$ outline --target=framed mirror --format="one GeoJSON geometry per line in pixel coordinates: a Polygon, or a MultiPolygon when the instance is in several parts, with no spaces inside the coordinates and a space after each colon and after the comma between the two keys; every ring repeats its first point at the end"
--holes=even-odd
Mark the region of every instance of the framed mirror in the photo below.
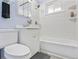
{"type": "Polygon", "coordinates": [[[31,0],[17,0],[18,6],[18,14],[23,16],[28,17],[30,18],[31,16],[31,11],[32,13],[31,9],[32,5],[31,4],[31,0]]]}

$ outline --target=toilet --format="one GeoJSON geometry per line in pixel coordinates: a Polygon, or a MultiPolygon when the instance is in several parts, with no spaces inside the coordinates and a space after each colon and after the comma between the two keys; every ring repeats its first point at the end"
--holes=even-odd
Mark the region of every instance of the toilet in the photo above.
{"type": "Polygon", "coordinates": [[[6,59],[30,59],[31,54],[30,51],[30,50],[27,46],[20,44],[16,43],[18,44],[13,44],[8,46],[4,48],[4,55],[6,59]]]}
{"type": "Polygon", "coordinates": [[[38,38],[39,36],[38,31],[40,30],[36,29],[30,30],[29,29],[25,30],[27,29],[22,29],[20,32],[20,37],[19,35],[20,40],[19,38],[19,43],[17,43],[18,41],[17,37],[18,37],[16,32],[12,32],[8,33],[9,32],[4,33],[3,37],[5,37],[5,34],[10,34],[6,36],[7,38],[8,39],[4,38],[4,40],[7,40],[4,42],[7,42],[6,46],[4,48],[4,55],[5,59],[29,59],[38,52],[40,51],[40,42],[38,38]],[[9,43],[8,44],[8,42],[9,42],[9,43]],[[7,47],[7,45],[8,45],[8,46],[7,47]]]}

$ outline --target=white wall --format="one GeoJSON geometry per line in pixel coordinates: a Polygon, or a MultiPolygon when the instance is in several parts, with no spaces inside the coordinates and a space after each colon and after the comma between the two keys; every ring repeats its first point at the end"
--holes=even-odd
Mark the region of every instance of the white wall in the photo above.
{"type": "MultiPolygon", "coordinates": [[[[69,19],[69,11],[66,11],[55,14],[47,15],[45,17],[45,10],[44,12],[45,8],[45,4],[42,4],[40,10],[40,16],[41,30],[41,37],[50,37],[62,39],[66,39],[77,40],[77,22],[73,22],[75,21],[69,19]]],[[[59,4],[60,1],[62,1],[62,5],[64,9],[66,9],[73,3],[71,1],[73,0],[57,0],[59,4]]]]}
{"type": "Polygon", "coordinates": [[[18,11],[17,13],[18,9],[17,11],[18,7],[17,9],[17,4],[16,1],[18,0],[10,0],[10,4],[11,8],[10,6],[11,11],[10,9],[11,16],[10,19],[5,19],[1,17],[2,7],[2,1],[4,0],[0,0],[0,28],[15,28],[16,24],[21,24],[19,25],[27,23],[27,18],[23,16],[18,15],[18,11]]]}

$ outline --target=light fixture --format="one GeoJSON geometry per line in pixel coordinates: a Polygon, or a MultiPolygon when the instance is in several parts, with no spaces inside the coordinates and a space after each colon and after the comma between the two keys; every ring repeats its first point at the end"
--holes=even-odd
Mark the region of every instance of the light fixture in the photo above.
{"type": "Polygon", "coordinates": [[[28,0],[30,2],[33,0],[28,0]]]}

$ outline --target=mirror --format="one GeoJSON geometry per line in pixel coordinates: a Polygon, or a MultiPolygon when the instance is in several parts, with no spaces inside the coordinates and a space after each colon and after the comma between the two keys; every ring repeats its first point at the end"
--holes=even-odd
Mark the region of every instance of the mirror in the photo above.
{"type": "Polygon", "coordinates": [[[29,17],[30,19],[31,15],[31,11],[32,13],[31,9],[32,5],[31,7],[31,0],[17,0],[18,6],[18,14],[21,15],[26,16],[24,17],[29,17]]]}

